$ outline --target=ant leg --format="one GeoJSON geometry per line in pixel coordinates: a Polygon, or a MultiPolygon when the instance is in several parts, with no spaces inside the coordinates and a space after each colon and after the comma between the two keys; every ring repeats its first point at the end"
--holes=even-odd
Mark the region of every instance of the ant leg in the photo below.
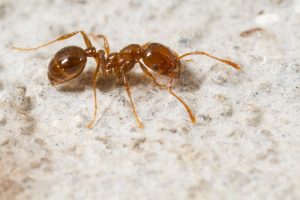
{"type": "Polygon", "coordinates": [[[192,59],[186,59],[183,61],[188,62],[194,62],[194,60],[192,59]]]}
{"type": "Polygon", "coordinates": [[[101,34],[93,35],[95,34],[89,34],[95,39],[102,39],[104,43],[104,46],[105,52],[107,56],[110,54],[110,47],[106,36],[101,34]]]}
{"type": "Polygon", "coordinates": [[[188,113],[191,120],[194,125],[196,122],[196,118],[194,114],[192,112],[188,105],[176,94],[172,91],[172,83],[173,79],[171,77],[169,80],[168,90],[170,94],[171,94],[181,102],[185,108],[188,113]]]}
{"type": "Polygon", "coordinates": [[[144,126],[142,122],[140,120],[138,116],[134,105],[132,99],[131,94],[130,87],[127,80],[126,76],[124,74],[123,79],[127,93],[129,97],[131,105],[133,112],[133,113],[138,124],[139,128],[143,128],[144,126]]]}
{"type": "Polygon", "coordinates": [[[27,48],[11,47],[14,49],[24,51],[28,51],[40,49],[40,48],[45,47],[54,43],[58,41],[66,40],[67,39],[79,33],[81,34],[87,47],[87,48],[91,48],[92,46],[92,45],[87,35],[84,31],[74,31],[76,32],[72,32],[61,36],[57,38],[56,39],[49,42],[43,44],[39,46],[32,48],[27,48]]]}
{"type": "Polygon", "coordinates": [[[91,128],[95,125],[97,113],[98,106],[97,99],[96,89],[97,83],[99,77],[99,73],[101,68],[104,64],[104,51],[101,55],[101,50],[99,51],[98,52],[98,56],[94,59],[96,59],[97,66],[95,71],[93,75],[92,86],[93,86],[93,90],[94,108],[93,117],[91,121],[87,124],[87,128],[91,128]]]}
{"type": "Polygon", "coordinates": [[[183,59],[181,58],[191,55],[204,55],[209,57],[220,61],[233,67],[234,67],[234,68],[239,70],[240,68],[240,66],[238,64],[231,61],[219,58],[205,52],[201,51],[195,51],[193,52],[189,52],[184,54],[180,56],[179,55],[179,59],[183,59]]]}
{"type": "Polygon", "coordinates": [[[172,80],[174,79],[170,79],[169,82],[168,87],[167,85],[163,85],[158,83],[157,82],[155,78],[147,69],[141,62],[139,62],[140,66],[143,71],[148,77],[152,79],[152,80],[156,85],[164,88],[168,90],[171,95],[172,95],[180,101],[183,105],[188,113],[191,120],[194,125],[196,122],[196,118],[189,107],[188,106],[180,97],[173,92],[171,86],[172,88],[172,80]]]}
{"type": "Polygon", "coordinates": [[[167,86],[162,84],[158,83],[155,78],[148,70],[143,63],[139,61],[140,66],[142,70],[146,75],[147,76],[158,86],[167,88],[167,86]]]}
{"type": "Polygon", "coordinates": [[[99,61],[98,59],[97,64],[98,62],[97,67],[93,75],[92,85],[93,87],[93,92],[94,106],[93,117],[91,121],[87,124],[87,128],[92,128],[94,125],[96,120],[98,105],[97,100],[96,89],[98,78],[100,67],[99,68],[100,64],[99,66],[99,61]]]}

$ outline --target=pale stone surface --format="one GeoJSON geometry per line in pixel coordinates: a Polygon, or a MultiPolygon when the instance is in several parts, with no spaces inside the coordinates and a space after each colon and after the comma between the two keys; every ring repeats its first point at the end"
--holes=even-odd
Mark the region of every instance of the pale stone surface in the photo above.
{"type": "MultiPolygon", "coordinates": [[[[0,6],[0,199],[173,199],[221,199],[225,200],[240,199],[300,199],[300,16],[299,1],[286,0],[224,1],[184,0],[163,1],[159,0],[90,1],[84,0],[34,0],[22,1],[1,0],[0,6]],[[102,33],[107,35],[113,51],[117,51],[129,43],[160,42],[181,53],[193,50],[204,50],[221,57],[233,59],[242,65],[242,70],[238,71],[205,57],[193,57],[194,62],[186,63],[185,71],[174,89],[190,104],[198,119],[196,126],[191,124],[185,111],[178,101],[166,92],[157,88],[136,69],[130,76],[134,101],[145,126],[143,130],[137,128],[124,88],[109,78],[100,78],[98,85],[99,116],[96,126],[90,130],[84,127],[92,115],[92,93],[90,81],[94,64],[91,59],[82,75],[75,80],[56,88],[52,87],[47,80],[47,66],[54,53],[67,44],[84,46],[79,36],[35,52],[19,52],[9,49],[13,45],[31,47],[65,33],[80,29],[93,33],[102,33]],[[259,28],[252,32],[243,32],[254,28],[259,28]]],[[[96,48],[102,45],[94,41],[96,48]]]]}

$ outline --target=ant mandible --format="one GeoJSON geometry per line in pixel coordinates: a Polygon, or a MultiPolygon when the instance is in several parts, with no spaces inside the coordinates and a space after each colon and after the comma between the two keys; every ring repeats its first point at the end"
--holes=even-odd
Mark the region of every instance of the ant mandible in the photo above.
{"type": "Polygon", "coordinates": [[[187,104],[176,94],[172,91],[172,80],[180,77],[181,69],[181,59],[187,56],[194,55],[204,55],[230,65],[236,69],[240,69],[239,65],[231,61],[219,58],[202,51],[196,51],[190,52],[180,55],[162,44],[156,43],[148,43],[141,45],[135,44],[131,44],[125,47],[119,52],[110,53],[110,48],[107,38],[103,35],[95,35],[93,36],[103,40],[104,44],[104,50],[101,49],[97,51],[84,31],[76,31],[61,36],[56,39],[34,48],[24,48],[12,47],[15,49],[25,51],[36,50],[59,41],[65,40],[77,34],[81,34],[84,40],[87,49],[83,49],[77,46],[67,46],[58,51],[52,59],[48,67],[48,79],[53,86],[61,84],[77,77],[83,70],[86,64],[88,57],[93,57],[96,62],[96,68],[94,73],[92,82],[93,86],[94,110],[92,120],[88,123],[87,127],[92,128],[95,124],[97,112],[96,84],[101,71],[104,76],[108,76],[113,75],[119,80],[123,79],[124,84],[129,98],[134,116],[140,128],[143,128],[143,124],[137,114],[131,95],[130,87],[126,76],[129,71],[138,63],[144,74],[152,80],[154,84],[168,90],[168,92],[180,101],[185,108],[189,116],[192,123],[195,124],[196,118],[187,104]],[[155,76],[147,69],[150,69],[159,74],[169,78],[168,84],[161,84],[157,82],[155,76]]]}

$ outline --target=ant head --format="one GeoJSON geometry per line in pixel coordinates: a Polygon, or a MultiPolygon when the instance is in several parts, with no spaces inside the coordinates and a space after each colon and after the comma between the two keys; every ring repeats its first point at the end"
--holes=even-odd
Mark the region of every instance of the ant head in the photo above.
{"type": "Polygon", "coordinates": [[[168,76],[172,78],[179,78],[181,70],[181,63],[178,55],[170,49],[167,47],[161,44],[157,43],[148,43],[143,46],[145,50],[145,52],[142,58],[145,65],[152,69],[154,71],[162,75],[164,75],[168,76]]]}
{"type": "Polygon", "coordinates": [[[57,85],[63,83],[72,79],[78,76],[83,70],[85,66],[87,61],[87,57],[85,52],[82,48],[75,46],[68,46],[58,51],[52,59],[48,67],[48,76],[49,80],[52,85],[57,85]]]}

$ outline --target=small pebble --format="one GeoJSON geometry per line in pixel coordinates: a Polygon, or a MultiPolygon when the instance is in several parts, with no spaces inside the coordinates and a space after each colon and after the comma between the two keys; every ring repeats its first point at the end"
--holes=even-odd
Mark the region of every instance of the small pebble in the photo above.
{"type": "Polygon", "coordinates": [[[255,23],[258,25],[265,25],[272,24],[276,23],[279,19],[279,16],[275,14],[270,13],[267,13],[260,15],[255,18],[255,23]]]}
{"type": "Polygon", "coordinates": [[[20,109],[25,110],[29,110],[31,106],[31,99],[30,97],[26,97],[26,87],[22,86],[18,86],[17,88],[16,86],[15,93],[13,95],[14,100],[14,104],[20,108],[20,109]]]}
{"type": "Polygon", "coordinates": [[[221,110],[220,115],[224,117],[228,117],[232,116],[233,112],[232,106],[227,104],[223,105],[221,110]]]}
{"type": "Polygon", "coordinates": [[[228,76],[227,75],[223,73],[224,74],[220,74],[215,77],[212,78],[212,81],[217,84],[220,85],[222,85],[226,83],[227,81],[228,83],[228,76]]]}
{"type": "Polygon", "coordinates": [[[76,117],[73,117],[72,123],[78,128],[84,127],[84,120],[82,116],[78,115],[74,116],[76,117]]]}
{"type": "Polygon", "coordinates": [[[215,95],[213,96],[217,101],[221,102],[225,102],[227,99],[224,95],[220,94],[215,95]]]}
{"type": "Polygon", "coordinates": [[[3,83],[1,79],[0,82],[0,91],[3,90],[3,83]]]}
{"type": "Polygon", "coordinates": [[[208,124],[212,119],[213,118],[208,115],[201,115],[197,117],[198,120],[200,124],[208,124]]]}
{"type": "Polygon", "coordinates": [[[4,114],[0,113],[0,125],[5,125],[6,123],[6,116],[5,118],[4,114]]]}
{"type": "Polygon", "coordinates": [[[35,143],[41,145],[39,146],[44,146],[46,144],[44,140],[40,138],[36,138],[34,141],[35,143]]]}
{"type": "Polygon", "coordinates": [[[246,109],[246,110],[248,114],[248,116],[246,120],[247,121],[247,125],[257,127],[259,125],[260,125],[262,119],[262,115],[263,115],[260,109],[252,105],[248,105],[246,109]]]}

